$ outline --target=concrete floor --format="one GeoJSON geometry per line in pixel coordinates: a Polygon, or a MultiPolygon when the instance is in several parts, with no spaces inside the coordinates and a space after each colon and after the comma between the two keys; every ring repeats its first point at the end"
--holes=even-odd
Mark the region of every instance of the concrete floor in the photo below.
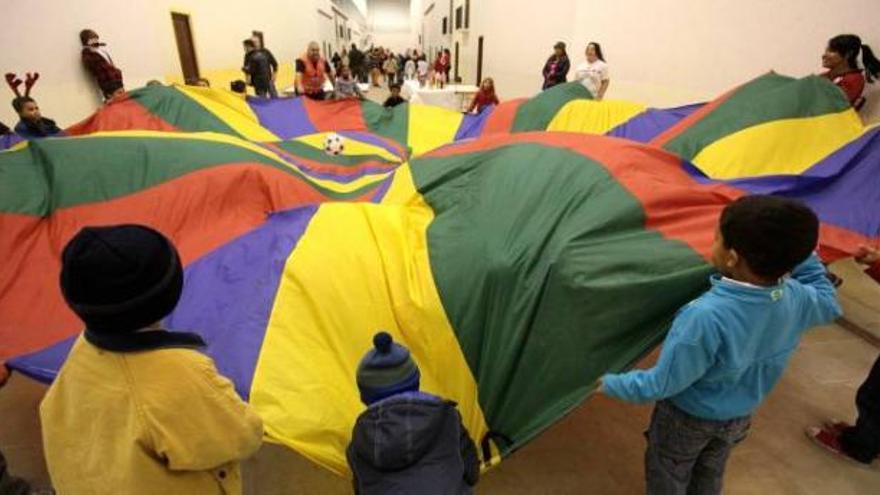
{"type": "Polygon", "coordinates": [[[386,85],[383,82],[381,87],[370,87],[369,90],[365,94],[366,98],[379,104],[383,104],[390,94],[390,93],[386,85]]]}
{"type": "MultiPolygon", "coordinates": [[[[785,494],[848,495],[880,493],[880,471],[854,466],[833,457],[811,444],[802,433],[804,427],[830,417],[851,420],[855,414],[853,395],[879,352],[857,336],[836,325],[813,330],[804,340],[777,388],[757,413],[750,437],[734,451],[727,470],[725,494],[785,494]]],[[[483,477],[477,493],[496,494],[635,494],[644,492],[642,457],[644,450],[643,433],[652,407],[622,404],[604,397],[595,397],[483,477]]],[[[49,482],[43,462],[37,408],[45,387],[15,374],[0,394],[0,445],[9,462],[11,471],[40,485],[49,482]]],[[[350,494],[349,481],[337,477],[283,447],[268,444],[244,466],[245,494],[350,494]]],[[[656,358],[650,355],[645,364],[656,358]]]]}

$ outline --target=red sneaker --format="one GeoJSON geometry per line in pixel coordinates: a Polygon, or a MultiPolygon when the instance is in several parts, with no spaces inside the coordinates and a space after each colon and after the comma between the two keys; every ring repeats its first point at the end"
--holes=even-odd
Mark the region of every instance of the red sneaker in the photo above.
{"type": "Polygon", "coordinates": [[[851,428],[853,425],[835,418],[827,420],[823,422],[822,428],[831,431],[835,432],[839,435],[843,431],[848,428],[851,428]]]}
{"type": "Polygon", "coordinates": [[[822,427],[811,426],[805,429],[805,433],[809,439],[813,441],[818,446],[840,458],[862,467],[871,468],[873,464],[865,464],[851,457],[842,450],[839,439],[842,429],[846,427],[846,423],[836,422],[831,425],[826,425],[822,427]]]}

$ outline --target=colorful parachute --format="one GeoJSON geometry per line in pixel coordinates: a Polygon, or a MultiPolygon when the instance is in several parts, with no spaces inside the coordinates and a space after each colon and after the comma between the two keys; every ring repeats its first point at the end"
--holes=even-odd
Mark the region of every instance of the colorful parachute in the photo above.
{"type": "Polygon", "coordinates": [[[289,446],[338,473],[346,473],[344,450],[355,418],[362,410],[353,376],[374,331],[383,328],[410,347],[422,371],[422,388],[457,401],[467,426],[488,464],[520,447],[588,397],[598,375],[627,368],[660,342],[676,309],[705,289],[710,267],[706,262],[720,209],[737,196],[756,191],[800,198],[816,209],[822,220],[822,251],[829,260],[847,255],[859,243],[880,241],[880,193],[875,178],[880,169],[880,128],[864,129],[836,87],[818,78],[792,79],[770,73],[707,104],[661,111],[623,102],[593,102],[579,84],[561,86],[529,100],[506,102],[475,117],[413,104],[386,110],[370,102],[317,103],[302,99],[246,100],[224,91],[183,87],[151,87],[136,91],[67,131],[72,137],[15,144],[0,157],[0,361],[43,382],[52,380],[82,328],[63,302],[58,285],[59,251],[80,226],[138,222],[160,229],[177,243],[184,261],[186,282],[181,303],[165,323],[170,328],[200,332],[219,368],[262,415],[269,439],[289,446]],[[324,132],[346,135],[345,156],[328,156],[321,151],[324,132]]]}

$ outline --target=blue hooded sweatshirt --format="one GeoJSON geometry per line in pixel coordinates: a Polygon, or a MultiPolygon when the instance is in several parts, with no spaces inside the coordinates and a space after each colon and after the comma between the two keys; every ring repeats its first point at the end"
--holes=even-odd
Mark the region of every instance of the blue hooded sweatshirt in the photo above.
{"type": "Polygon", "coordinates": [[[654,368],[619,374],[609,374],[602,377],[606,395],[630,402],[655,401],[668,398],[680,409],[693,416],[713,420],[725,420],[751,415],[779,380],[804,331],[815,326],[829,323],[842,314],[833,286],[827,278],[825,268],[814,254],[776,285],[768,287],[759,287],[712,275],[710,290],[679,310],[654,368]]]}

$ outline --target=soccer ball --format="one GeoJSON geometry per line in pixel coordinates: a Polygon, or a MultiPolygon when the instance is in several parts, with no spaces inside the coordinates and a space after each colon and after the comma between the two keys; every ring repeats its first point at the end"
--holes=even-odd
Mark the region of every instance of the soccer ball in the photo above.
{"type": "Polygon", "coordinates": [[[334,156],[340,155],[344,150],[345,143],[343,137],[335,133],[331,133],[326,136],[324,143],[324,150],[326,154],[334,156]]]}

